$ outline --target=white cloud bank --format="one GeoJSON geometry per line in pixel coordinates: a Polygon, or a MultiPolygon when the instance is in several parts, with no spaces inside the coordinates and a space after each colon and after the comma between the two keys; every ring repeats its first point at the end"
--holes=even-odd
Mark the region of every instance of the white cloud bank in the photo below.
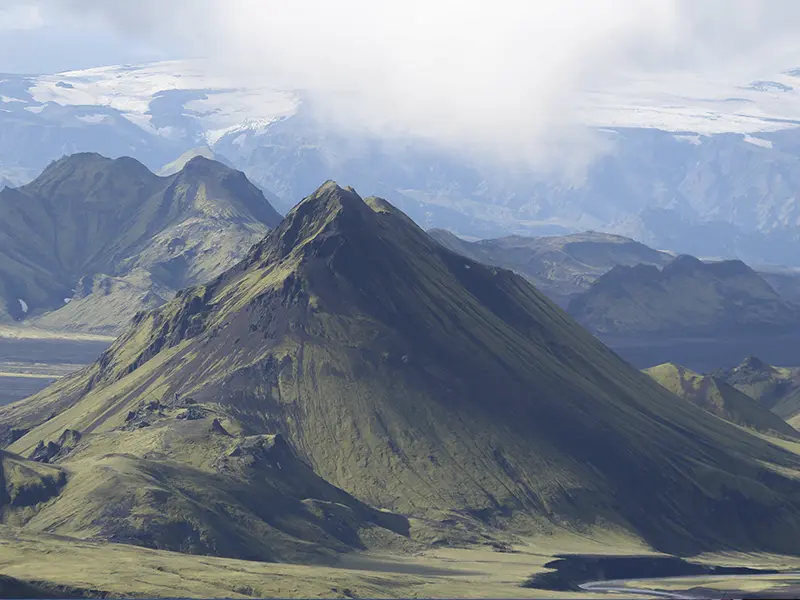
{"type": "Polygon", "coordinates": [[[598,150],[597,141],[576,124],[583,91],[593,87],[613,88],[615,78],[639,71],[650,73],[673,69],[692,70],[710,74],[732,73],[746,82],[762,73],[800,65],[800,3],[788,0],[483,0],[137,0],[30,0],[50,18],[99,17],[128,35],[147,38],[150,43],[179,37],[188,54],[210,56],[218,69],[306,91],[321,116],[340,127],[388,136],[425,138],[454,148],[546,166],[569,164],[581,166],[598,150]]]}
{"type": "Polygon", "coordinates": [[[30,30],[40,28],[43,24],[43,19],[38,6],[34,4],[25,4],[18,2],[0,2],[0,32],[5,31],[30,30]]]}

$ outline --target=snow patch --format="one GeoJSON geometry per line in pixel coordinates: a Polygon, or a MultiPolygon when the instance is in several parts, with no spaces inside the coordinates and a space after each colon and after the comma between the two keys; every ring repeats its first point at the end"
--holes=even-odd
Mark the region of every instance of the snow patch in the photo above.
{"type": "MultiPolygon", "coordinates": [[[[274,121],[295,114],[300,103],[298,95],[274,82],[257,82],[218,72],[201,59],[111,66],[26,78],[31,86],[25,93],[26,100],[0,96],[2,102],[23,102],[30,112],[39,112],[44,108],[35,106],[51,102],[64,106],[95,107],[118,111],[121,116],[147,132],[169,138],[184,136],[184,118],[197,122],[207,144],[213,147],[224,137],[242,145],[246,138],[241,135],[262,135],[274,121]],[[151,103],[161,92],[188,92],[181,119],[157,131],[152,122],[151,103]]],[[[796,87],[799,70],[791,70],[784,74],[770,72],[758,73],[759,79],[751,82],[722,77],[714,79],[684,71],[667,71],[648,76],[637,74],[615,78],[613,86],[584,90],[578,101],[584,124],[609,134],[621,135],[615,128],[648,128],[672,132],[688,143],[697,144],[693,134],[706,135],[725,133],[749,134],[786,129],[800,125],[800,86],[796,87]]]]}
{"type": "Polygon", "coordinates": [[[22,299],[18,299],[21,309],[24,314],[26,314],[29,312],[29,308],[26,302],[22,299]]]}
{"type": "MultiPolygon", "coordinates": [[[[213,73],[208,64],[200,60],[154,62],[138,65],[118,65],[40,76],[32,80],[33,85],[29,90],[34,101],[41,103],[52,102],[65,106],[100,106],[116,110],[133,123],[151,133],[156,132],[151,123],[151,102],[159,93],[177,91],[193,92],[201,96],[185,103],[186,115],[199,121],[210,143],[214,143],[227,133],[247,123],[247,128],[252,128],[252,122],[267,124],[282,116],[295,114],[299,102],[294,93],[233,79],[229,75],[213,73]]],[[[173,132],[166,130],[159,134],[168,136],[173,132]]]]}
{"type": "Polygon", "coordinates": [[[688,143],[692,145],[702,145],[702,140],[700,135],[674,135],[673,137],[678,141],[688,143]]]}
{"type": "Polygon", "coordinates": [[[765,148],[769,148],[769,149],[773,148],[773,144],[771,141],[758,138],[750,136],[745,134],[743,137],[744,141],[751,144],[765,148]]]}
{"type": "Polygon", "coordinates": [[[100,124],[105,123],[111,121],[110,115],[98,114],[93,114],[91,115],[87,115],[79,116],[75,117],[80,121],[90,124],[100,124]]]}

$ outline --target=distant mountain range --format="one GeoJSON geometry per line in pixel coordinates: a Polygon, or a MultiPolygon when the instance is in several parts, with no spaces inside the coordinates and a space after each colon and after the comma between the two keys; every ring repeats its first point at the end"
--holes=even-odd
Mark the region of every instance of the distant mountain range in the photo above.
{"type": "Polygon", "coordinates": [[[244,171],[255,184],[276,194],[275,207],[285,211],[314,189],[315,182],[334,177],[386,196],[424,228],[444,228],[472,238],[569,233],[591,229],[626,235],[652,247],[705,257],[738,258],[756,266],[762,263],[800,265],[800,241],[796,232],[800,209],[794,194],[800,185],[800,123],[797,70],[768,75],[755,82],[710,82],[684,77],[646,82],[630,80],[614,91],[594,90],[586,96],[583,118],[608,149],[581,178],[569,180],[528,169],[482,163],[417,140],[391,140],[335,131],[317,122],[303,94],[243,84],[210,74],[204,65],[192,60],[101,68],[39,76],[3,75],[0,79],[0,176],[15,184],[28,183],[51,161],[79,151],[96,151],[111,157],[134,156],[155,172],[190,150],[204,147],[218,159],[244,171]],[[106,93],[113,81],[115,95],[106,93]]]}
{"type": "Polygon", "coordinates": [[[281,218],[259,189],[252,185],[242,173],[206,158],[194,157],[171,176],[158,177],[133,158],[110,159],[94,154],[76,154],[51,163],[30,185],[0,190],[0,257],[0,320],[13,321],[27,320],[43,327],[77,329],[99,333],[114,333],[139,311],[163,304],[180,288],[208,281],[238,261],[281,218]]]}
{"type": "MultiPolygon", "coordinates": [[[[277,197],[256,187],[241,173],[220,162],[206,146],[190,150],[161,169],[159,177],[133,158],[110,159],[90,153],[72,155],[51,163],[30,185],[0,191],[0,207],[7,216],[0,228],[0,251],[6,260],[0,266],[0,321],[24,321],[44,328],[116,335],[137,312],[158,307],[187,285],[203,284],[234,264],[281,219],[272,206],[277,197]]],[[[800,297],[800,276],[789,270],[758,274],[738,261],[705,264],[686,255],[677,259],[669,252],[655,250],[624,236],[594,232],[532,238],[516,236],[470,242],[438,228],[428,233],[442,245],[475,261],[517,271],[595,332],[632,334],[665,331],[711,331],[735,321],[755,325],[783,325],[800,321],[792,303],[800,297]],[[777,294],[761,275],[778,284],[785,296],[777,294]]]]}
{"type": "Polygon", "coordinates": [[[528,237],[516,236],[472,242],[464,240],[445,230],[433,229],[427,232],[441,244],[458,253],[483,263],[510,269],[524,276],[538,288],[561,306],[565,308],[571,298],[589,289],[595,280],[617,266],[651,265],[656,266],[665,266],[673,260],[673,255],[650,248],[629,238],[596,232],[588,232],[559,236],[528,237]]]}
{"type": "Polygon", "coordinates": [[[661,269],[653,265],[616,266],[596,280],[587,291],[573,298],[569,303],[568,312],[592,331],[605,334],[687,336],[717,335],[729,333],[780,331],[800,325],[800,309],[783,298],[756,272],[740,261],[703,262],[692,256],[680,255],[661,269]]]}
{"type": "MultiPolygon", "coordinates": [[[[574,532],[582,536],[629,535],[660,551],[690,555],[713,550],[788,553],[795,551],[800,530],[800,456],[682,401],[609,350],[519,275],[465,258],[441,246],[390,203],[328,182],[298,205],[235,266],[205,284],[187,288],[160,309],[137,316],[133,325],[92,365],[24,401],[0,408],[2,497],[13,497],[2,513],[29,533],[43,532],[186,552],[279,561],[324,559],[332,552],[410,543],[439,544],[474,543],[500,528],[515,534],[574,532]]],[[[196,158],[184,170],[212,166],[196,158]]]]}
{"type": "Polygon", "coordinates": [[[751,331],[766,333],[777,328],[800,328],[800,296],[797,291],[800,278],[795,271],[757,272],[740,261],[703,261],[688,255],[675,256],[671,253],[655,250],[626,237],[594,232],[533,238],[518,236],[469,242],[443,230],[434,229],[427,232],[442,245],[462,255],[484,263],[510,269],[524,276],[539,289],[595,333],[626,337],[656,334],[661,337],[691,336],[751,331]],[[783,293],[778,293],[767,280],[777,283],[783,293]]]}

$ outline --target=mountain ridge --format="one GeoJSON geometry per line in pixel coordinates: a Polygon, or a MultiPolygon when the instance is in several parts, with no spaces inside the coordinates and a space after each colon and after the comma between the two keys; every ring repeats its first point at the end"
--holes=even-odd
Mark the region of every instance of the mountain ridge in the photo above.
{"type": "Polygon", "coordinates": [[[168,298],[176,289],[209,279],[237,260],[281,218],[256,187],[251,184],[242,173],[201,157],[192,158],[178,173],[161,179],[133,158],[108,159],[92,152],[68,156],[50,164],[36,180],[21,188],[0,190],[0,205],[6,218],[0,226],[0,249],[6,258],[0,263],[3,282],[0,292],[0,314],[11,320],[33,319],[35,325],[54,328],[80,328],[98,333],[114,333],[135,312],[137,304],[151,307],[168,298]],[[79,281],[89,276],[124,281],[118,286],[108,287],[95,298],[73,297],[79,281]],[[89,303],[99,311],[98,324],[82,317],[93,310],[89,303]],[[128,297],[121,288],[142,289],[141,293],[128,297]],[[112,310],[100,310],[101,306],[116,307],[112,310]]]}
{"type": "Polygon", "coordinates": [[[597,279],[587,291],[571,299],[567,311],[584,325],[598,333],[623,335],[666,333],[673,335],[719,334],[749,327],[755,329],[796,327],[800,322],[800,309],[783,298],[756,272],[739,260],[703,262],[692,256],[680,255],[661,269],[652,265],[616,266],[597,279]]]}
{"type": "Polygon", "coordinates": [[[449,249],[479,262],[510,269],[526,277],[537,287],[563,308],[567,306],[571,298],[589,288],[594,281],[616,265],[634,266],[638,264],[665,265],[673,259],[669,253],[652,249],[632,239],[617,235],[592,231],[572,234],[535,237],[512,236],[469,242],[458,237],[446,230],[434,229],[428,231],[429,235],[449,249]]]}

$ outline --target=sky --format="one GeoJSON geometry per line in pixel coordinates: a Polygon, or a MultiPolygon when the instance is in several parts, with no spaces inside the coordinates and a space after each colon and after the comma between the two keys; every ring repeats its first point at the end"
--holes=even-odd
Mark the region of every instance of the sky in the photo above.
{"type": "Polygon", "coordinates": [[[109,64],[130,63],[192,56],[210,59],[210,67],[242,78],[303,90],[324,119],[343,129],[365,130],[382,135],[419,137],[492,155],[520,157],[540,163],[563,154],[575,159],[577,147],[589,158],[598,142],[577,125],[582,90],[598,87],[613,88],[616,79],[638,73],[650,75],[680,70],[712,77],[735,77],[744,82],[800,65],[800,2],[789,0],[135,0],[0,0],[0,72],[51,72],[109,64]]]}

